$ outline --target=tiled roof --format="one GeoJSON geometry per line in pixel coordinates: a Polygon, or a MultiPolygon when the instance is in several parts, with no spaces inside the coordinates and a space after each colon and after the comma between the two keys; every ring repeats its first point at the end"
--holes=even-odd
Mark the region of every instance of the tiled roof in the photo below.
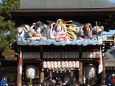
{"type": "Polygon", "coordinates": [[[112,3],[112,0],[20,0],[20,9],[39,9],[44,8],[42,9],[54,8],[52,9],[59,8],[65,8],[63,9],[68,8],[72,9],[71,8],[73,9],[80,8],[110,8],[115,7],[115,5],[114,0],[113,1],[112,3]]]}

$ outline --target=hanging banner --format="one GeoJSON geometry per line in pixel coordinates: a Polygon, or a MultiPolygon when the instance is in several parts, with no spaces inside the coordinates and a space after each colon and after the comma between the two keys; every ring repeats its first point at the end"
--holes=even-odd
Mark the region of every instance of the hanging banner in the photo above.
{"type": "Polygon", "coordinates": [[[98,74],[100,74],[103,70],[103,64],[102,55],[102,51],[100,46],[99,60],[98,70],[98,74]]]}

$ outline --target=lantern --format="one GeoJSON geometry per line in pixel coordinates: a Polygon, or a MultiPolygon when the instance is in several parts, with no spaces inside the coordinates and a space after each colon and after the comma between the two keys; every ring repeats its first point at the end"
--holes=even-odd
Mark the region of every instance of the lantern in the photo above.
{"type": "Polygon", "coordinates": [[[50,63],[51,62],[47,61],[47,68],[49,68],[50,70],[51,66],[50,63]]]}
{"type": "Polygon", "coordinates": [[[76,66],[75,61],[71,62],[73,63],[73,68],[77,67],[76,66]]]}
{"type": "Polygon", "coordinates": [[[89,54],[89,58],[93,58],[93,52],[90,52],[89,54]]]}
{"type": "Polygon", "coordinates": [[[66,68],[70,67],[69,66],[69,64],[67,60],[66,62],[66,68]]]}
{"type": "Polygon", "coordinates": [[[43,63],[43,68],[47,68],[47,62],[45,60],[43,63]]]}
{"type": "Polygon", "coordinates": [[[79,61],[76,61],[75,64],[76,66],[74,67],[79,68],[79,61]]]}
{"type": "Polygon", "coordinates": [[[61,68],[61,62],[59,60],[57,63],[57,68],[61,68]]]}
{"type": "Polygon", "coordinates": [[[58,66],[57,62],[55,60],[54,62],[54,68],[57,68],[58,66]]]}
{"type": "Polygon", "coordinates": [[[26,76],[27,78],[31,78],[34,79],[35,77],[35,67],[31,66],[28,66],[26,69],[26,76]]]}
{"type": "Polygon", "coordinates": [[[69,61],[69,68],[72,68],[72,61],[69,61]]]}
{"type": "Polygon", "coordinates": [[[54,62],[52,60],[50,63],[50,68],[54,68],[54,62]]]}
{"type": "Polygon", "coordinates": [[[66,62],[62,61],[62,68],[65,68],[65,63],[66,62]]]}

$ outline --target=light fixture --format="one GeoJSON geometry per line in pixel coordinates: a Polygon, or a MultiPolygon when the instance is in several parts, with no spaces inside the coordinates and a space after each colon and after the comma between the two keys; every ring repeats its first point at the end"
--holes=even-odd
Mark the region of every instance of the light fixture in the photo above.
{"type": "Polygon", "coordinates": [[[42,73],[44,70],[45,69],[42,69],[42,73]]]}
{"type": "Polygon", "coordinates": [[[112,43],[109,44],[112,45],[112,43]]]}
{"type": "Polygon", "coordinates": [[[47,71],[48,73],[48,68],[47,71]]]}
{"type": "Polygon", "coordinates": [[[105,45],[104,43],[103,45],[105,45]]]}
{"type": "Polygon", "coordinates": [[[104,56],[104,53],[102,53],[102,56],[104,56]]]}
{"type": "Polygon", "coordinates": [[[90,63],[89,65],[94,65],[90,63]]]}

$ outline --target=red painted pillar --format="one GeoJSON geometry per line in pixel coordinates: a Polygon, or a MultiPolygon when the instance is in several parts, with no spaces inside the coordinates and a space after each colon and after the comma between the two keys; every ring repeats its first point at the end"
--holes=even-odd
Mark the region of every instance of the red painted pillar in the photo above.
{"type": "Polygon", "coordinates": [[[20,54],[18,66],[18,70],[17,79],[17,86],[22,86],[22,67],[23,63],[22,59],[23,61],[22,56],[22,51],[21,49],[20,54]]]}

